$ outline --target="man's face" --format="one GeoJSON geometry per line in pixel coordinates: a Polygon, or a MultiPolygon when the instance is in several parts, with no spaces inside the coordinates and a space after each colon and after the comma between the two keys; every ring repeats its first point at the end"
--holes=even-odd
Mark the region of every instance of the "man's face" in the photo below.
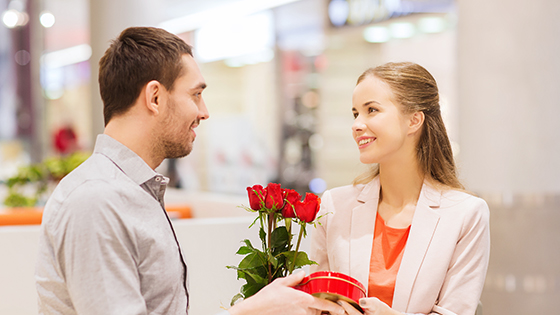
{"type": "Polygon", "coordinates": [[[182,60],[184,69],[182,75],[177,78],[175,82],[172,90],[167,93],[167,99],[165,110],[162,115],[157,132],[158,134],[157,151],[162,154],[164,158],[178,158],[186,156],[191,152],[196,135],[194,129],[198,126],[200,121],[208,118],[209,114],[202,96],[202,92],[206,86],[204,79],[197,65],[192,56],[188,55],[183,55],[182,60]]]}

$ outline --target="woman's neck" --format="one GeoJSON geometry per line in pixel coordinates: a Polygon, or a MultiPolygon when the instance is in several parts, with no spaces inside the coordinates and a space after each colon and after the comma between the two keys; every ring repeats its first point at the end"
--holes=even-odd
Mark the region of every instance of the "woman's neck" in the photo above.
{"type": "Polygon", "coordinates": [[[398,163],[400,164],[388,165],[384,164],[379,166],[380,170],[379,176],[380,180],[380,194],[378,212],[388,225],[395,227],[405,227],[410,225],[422,187],[424,180],[424,176],[415,163],[398,163]]]}

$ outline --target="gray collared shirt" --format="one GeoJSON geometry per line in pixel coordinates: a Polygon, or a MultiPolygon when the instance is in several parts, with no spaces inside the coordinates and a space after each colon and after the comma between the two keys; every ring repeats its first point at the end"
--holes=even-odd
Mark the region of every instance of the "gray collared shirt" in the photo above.
{"type": "Polygon", "coordinates": [[[168,179],[152,170],[139,156],[125,146],[107,135],[99,135],[92,156],[61,181],[46,204],[43,216],[36,269],[36,281],[40,314],[187,314],[188,294],[186,290],[186,267],[171,224],[163,207],[163,197],[168,179]]]}

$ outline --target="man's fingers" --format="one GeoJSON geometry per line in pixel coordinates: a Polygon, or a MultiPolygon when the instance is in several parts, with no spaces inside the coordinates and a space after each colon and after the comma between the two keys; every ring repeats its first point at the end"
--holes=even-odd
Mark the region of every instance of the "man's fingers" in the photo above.
{"type": "Polygon", "coordinates": [[[324,299],[313,297],[314,301],[310,307],[323,311],[327,311],[331,313],[329,314],[336,315],[341,315],[345,314],[345,312],[344,308],[337,304],[331,301],[324,299]]]}
{"type": "Polygon", "coordinates": [[[300,271],[296,273],[294,273],[284,278],[280,278],[274,281],[278,284],[292,287],[298,284],[302,281],[305,276],[305,272],[304,271],[300,271]]]}
{"type": "Polygon", "coordinates": [[[343,307],[345,311],[348,315],[362,315],[358,310],[347,302],[339,299],[337,303],[343,307]]]}

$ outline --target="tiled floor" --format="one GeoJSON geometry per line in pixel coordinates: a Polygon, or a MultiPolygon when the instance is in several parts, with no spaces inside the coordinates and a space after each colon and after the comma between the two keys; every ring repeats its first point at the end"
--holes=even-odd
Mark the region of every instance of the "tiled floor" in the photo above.
{"type": "Polygon", "coordinates": [[[499,196],[481,195],[489,204],[491,215],[491,255],[489,268],[485,286],[482,297],[483,315],[560,314],[560,195],[528,195],[503,195],[499,196]]]}

